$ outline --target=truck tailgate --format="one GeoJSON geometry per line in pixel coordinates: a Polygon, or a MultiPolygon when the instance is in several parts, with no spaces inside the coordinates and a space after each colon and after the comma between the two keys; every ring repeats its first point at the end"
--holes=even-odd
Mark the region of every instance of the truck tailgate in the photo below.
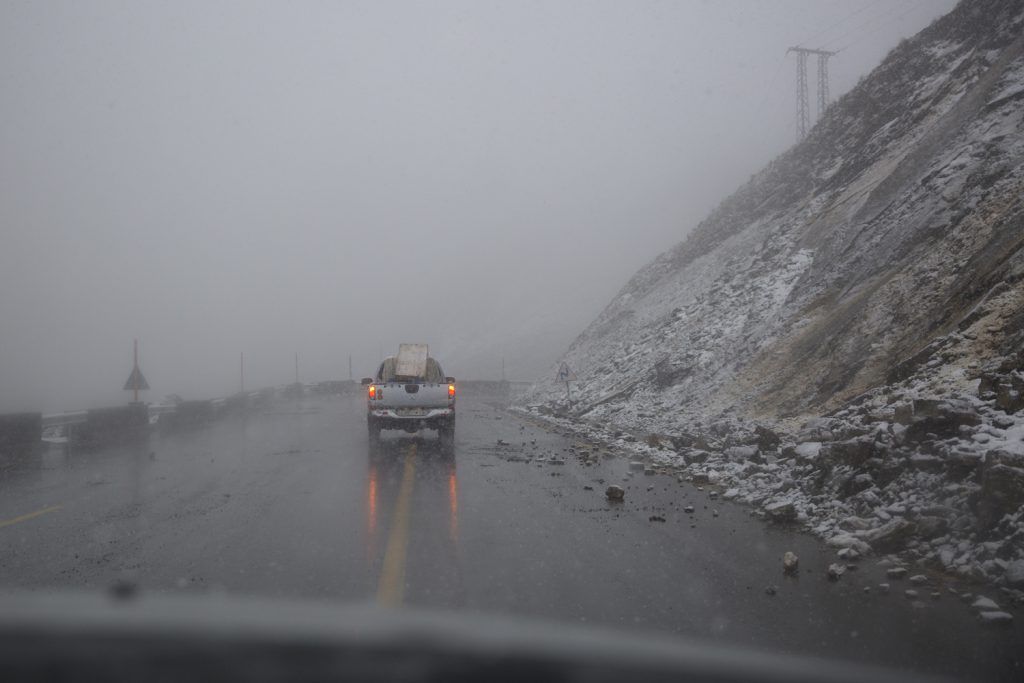
{"type": "Polygon", "coordinates": [[[379,397],[375,407],[382,408],[443,408],[449,406],[448,384],[426,383],[386,383],[378,385],[379,397]]]}

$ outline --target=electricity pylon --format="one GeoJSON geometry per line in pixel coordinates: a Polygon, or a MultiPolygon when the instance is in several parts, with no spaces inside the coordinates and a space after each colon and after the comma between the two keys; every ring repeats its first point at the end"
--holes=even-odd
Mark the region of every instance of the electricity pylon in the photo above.
{"type": "Polygon", "coordinates": [[[810,127],[810,111],[808,94],[807,71],[807,56],[813,54],[818,56],[818,119],[822,117],[828,105],[829,95],[828,72],[828,58],[837,53],[819,49],[811,49],[796,46],[788,48],[787,53],[793,52],[797,54],[797,89],[796,102],[797,106],[796,119],[798,141],[804,139],[810,127]]]}

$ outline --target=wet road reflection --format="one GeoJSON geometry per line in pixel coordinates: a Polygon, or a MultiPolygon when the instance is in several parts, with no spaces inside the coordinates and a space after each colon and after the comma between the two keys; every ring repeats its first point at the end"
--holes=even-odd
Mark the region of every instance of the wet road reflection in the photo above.
{"type": "Polygon", "coordinates": [[[458,484],[454,445],[431,437],[418,436],[385,438],[370,443],[368,450],[366,496],[366,565],[378,574],[377,603],[394,608],[410,600],[418,602],[418,579],[429,578],[428,601],[435,596],[438,578],[450,577],[440,584],[459,595],[462,591],[457,552],[458,540],[458,484]]]}

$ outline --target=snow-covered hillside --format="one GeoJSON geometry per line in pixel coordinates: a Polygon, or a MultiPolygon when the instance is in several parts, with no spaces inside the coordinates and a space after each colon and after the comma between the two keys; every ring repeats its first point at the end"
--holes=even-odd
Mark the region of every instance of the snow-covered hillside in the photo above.
{"type": "Polygon", "coordinates": [[[829,538],[843,534],[859,543],[896,518],[916,526],[898,546],[984,580],[1003,576],[1016,560],[1024,583],[1024,403],[1024,92],[1024,1],[968,0],[896,49],[859,85],[833,104],[806,140],[777,159],[721,204],[687,239],[640,271],[572,345],[563,360],[578,374],[570,407],[553,369],[524,399],[533,412],[554,415],[606,435],[618,431],[651,441],[650,455],[693,475],[721,462],[715,476],[739,485],[736,495],[756,504],[793,503],[795,514],[829,538]],[[1010,536],[1009,549],[963,557],[956,544],[973,534],[980,540],[1010,536]],[[841,527],[842,519],[863,516],[871,520],[841,527]],[[995,465],[1008,468],[997,480],[990,473],[995,465]]]}

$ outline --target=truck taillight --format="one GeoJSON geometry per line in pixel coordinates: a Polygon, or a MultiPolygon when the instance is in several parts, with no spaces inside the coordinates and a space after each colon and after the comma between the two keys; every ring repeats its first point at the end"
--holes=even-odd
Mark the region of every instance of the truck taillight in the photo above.
{"type": "Polygon", "coordinates": [[[456,389],[454,384],[449,384],[448,387],[448,394],[449,398],[453,398],[455,397],[456,389]]]}
{"type": "Polygon", "coordinates": [[[368,388],[368,393],[369,399],[373,400],[377,398],[377,389],[376,385],[370,384],[368,388]]]}

